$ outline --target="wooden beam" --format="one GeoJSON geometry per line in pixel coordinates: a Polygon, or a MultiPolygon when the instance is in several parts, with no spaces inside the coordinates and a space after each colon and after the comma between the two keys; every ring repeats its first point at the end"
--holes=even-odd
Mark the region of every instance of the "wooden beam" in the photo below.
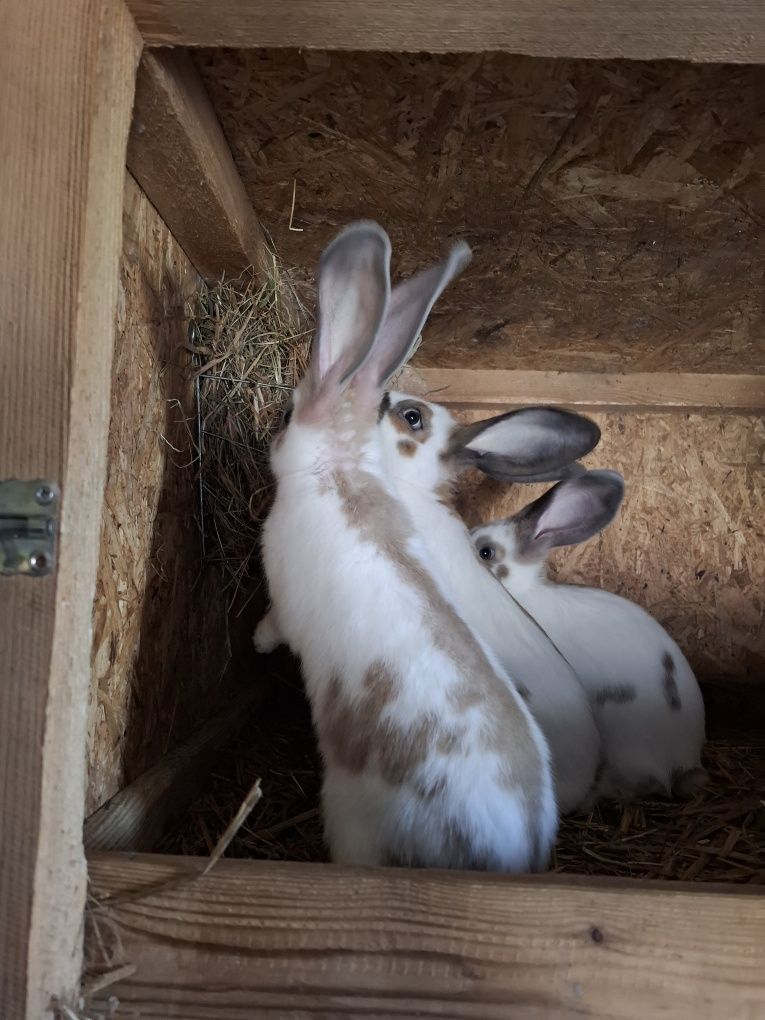
{"type": "Polygon", "coordinates": [[[136,85],[134,117],[128,145],[127,162],[130,170],[199,273],[207,279],[236,276],[249,265],[266,272],[271,264],[266,241],[233,161],[233,157],[199,75],[188,53],[171,52],[145,53],[140,65],[136,85]]]}
{"type": "Polygon", "coordinates": [[[269,1017],[411,1017],[537,1020],[587,1015],[592,1020],[636,1020],[663,1015],[678,1020],[756,1020],[765,1001],[765,897],[739,886],[723,892],[684,883],[567,879],[546,876],[514,878],[466,873],[356,869],[324,865],[221,860],[206,878],[198,877],[202,862],[187,858],[99,855],[89,862],[92,891],[99,904],[91,919],[121,952],[112,965],[128,964],[135,972],[97,996],[94,1005],[103,1008],[112,993],[127,1016],[140,1014],[142,1020],[252,1020],[269,1017]]]}
{"type": "Polygon", "coordinates": [[[408,365],[395,382],[396,389],[435,400],[458,409],[500,410],[508,407],[541,404],[555,404],[585,410],[679,412],[752,413],[765,411],[765,376],[687,373],[633,373],[621,374],[519,370],[446,369],[408,365]]]}
{"type": "Polygon", "coordinates": [[[120,850],[146,851],[152,849],[164,830],[170,818],[177,818],[200,791],[209,777],[216,753],[223,743],[233,739],[247,719],[247,710],[262,693],[254,684],[232,700],[228,708],[202,726],[185,742],[167,754],[144,773],[110,799],[85,820],[84,843],[87,851],[120,850]]]}
{"type": "Polygon", "coordinates": [[[112,350],[121,241],[124,164],[140,38],[122,0],[70,0],[66,4],[21,0],[3,6],[0,238],[0,477],[51,479],[62,487],[59,559],[57,573],[45,578],[0,578],[0,916],[4,917],[0,948],[0,1012],[9,1018],[48,1016],[51,997],[74,994],[79,978],[86,875],[81,835],[85,779],[86,716],[90,673],[90,634],[105,474],[112,350]]]}
{"type": "Polygon", "coordinates": [[[128,0],[147,45],[266,47],[448,52],[498,50],[537,56],[594,58],[675,59],[711,62],[765,62],[765,14],[760,0],[642,0],[637,4],[618,0],[286,0],[172,0],[128,0]]]}

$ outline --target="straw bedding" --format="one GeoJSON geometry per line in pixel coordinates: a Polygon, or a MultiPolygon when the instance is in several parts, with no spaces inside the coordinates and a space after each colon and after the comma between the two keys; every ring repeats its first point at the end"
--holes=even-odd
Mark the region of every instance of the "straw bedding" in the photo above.
{"type": "Polygon", "coordinates": [[[199,502],[205,560],[221,565],[231,598],[243,588],[245,593],[258,589],[260,578],[258,559],[259,531],[270,501],[272,484],[267,465],[267,449],[285,400],[307,366],[310,331],[292,276],[287,277],[274,259],[273,272],[266,281],[249,274],[199,290],[189,331],[189,346],[196,360],[197,442],[200,459],[199,502]]]}
{"type": "MultiPolygon", "coordinates": [[[[707,745],[704,758],[711,782],[692,800],[682,803],[647,798],[630,803],[602,803],[590,814],[563,819],[551,868],[561,873],[712,882],[765,883],[765,741],[716,733],[707,745]]],[[[207,856],[258,776],[263,780],[263,797],[229,847],[229,856],[280,860],[327,861],[319,813],[320,763],[308,709],[294,675],[281,676],[272,702],[258,710],[236,744],[225,751],[206,794],[191,807],[181,828],[167,837],[161,851],[207,856]]]]}

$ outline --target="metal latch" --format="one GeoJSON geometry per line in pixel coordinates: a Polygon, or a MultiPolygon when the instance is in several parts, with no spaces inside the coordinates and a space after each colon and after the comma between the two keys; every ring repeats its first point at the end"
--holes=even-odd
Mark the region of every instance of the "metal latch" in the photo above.
{"type": "Polygon", "coordinates": [[[0,481],[0,575],[28,574],[34,576],[43,576],[51,572],[55,565],[57,519],[60,497],[58,486],[49,481],[43,480],[24,481],[12,479],[0,481]]]}

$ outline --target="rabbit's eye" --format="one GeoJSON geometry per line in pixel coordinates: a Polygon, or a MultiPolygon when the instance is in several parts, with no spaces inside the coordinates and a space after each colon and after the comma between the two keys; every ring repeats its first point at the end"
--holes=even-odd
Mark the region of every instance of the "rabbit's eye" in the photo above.
{"type": "Polygon", "coordinates": [[[495,550],[490,546],[482,546],[479,550],[479,554],[480,558],[486,561],[494,560],[495,554],[495,550]]]}
{"type": "Polygon", "coordinates": [[[288,426],[292,416],[293,408],[290,403],[283,411],[281,420],[280,425],[281,429],[285,429],[288,426]]]}
{"type": "Polygon", "coordinates": [[[422,417],[421,413],[417,409],[411,408],[403,412],[403,417],[412,430],[421,430],[423,426],[422,417]]]}

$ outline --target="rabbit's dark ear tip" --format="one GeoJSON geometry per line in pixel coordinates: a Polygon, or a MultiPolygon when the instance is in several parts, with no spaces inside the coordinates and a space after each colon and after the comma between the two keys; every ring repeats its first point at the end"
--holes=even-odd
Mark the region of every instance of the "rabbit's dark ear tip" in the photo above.
{"type": "Polygon", "coordinates": [[[623,491],[625,487],[625,481],[623,476],[619,472],[609,469],[600,468],[592,469],[587,472],[589,478],[596,482],[607,485],[615,490],[623,491]]]}
{"type": "Polygon", "coordinates": [[[324,249],[320,262],[324,263],[337,252],[362,243],[373,242],[385,253],[390,253],[390,240],[387,233],[378,222],[370,220],[358,220],[349,224],[337,233],[324,249]]]}
{"type": "Polygon", "coordinates": [[[593,440],[595,445],[601,440],[602,432],[598,424],[589,418],[585,418],[582,420],[586,422],[588,431],[593,440]]]}
{"type": "Polygon", "coordinates": [[[338,237],[353,233],[369,233],[387,236],[385,230],[377,221],[366,219],[360,219],[351,222],[335,235],[338,237]]]}

